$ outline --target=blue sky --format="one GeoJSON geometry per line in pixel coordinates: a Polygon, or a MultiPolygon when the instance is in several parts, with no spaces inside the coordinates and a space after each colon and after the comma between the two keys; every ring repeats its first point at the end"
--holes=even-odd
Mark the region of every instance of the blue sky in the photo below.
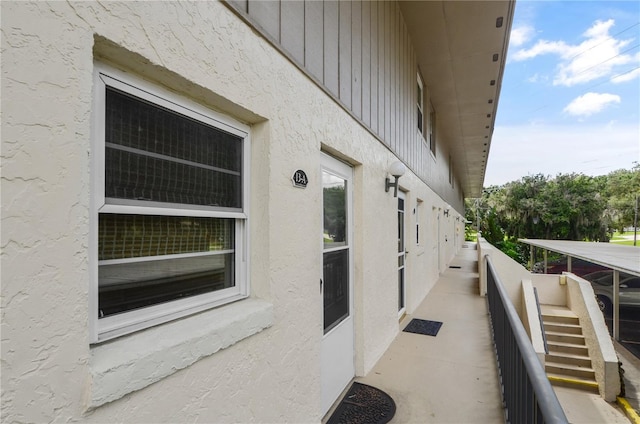
{"type": "Polygon", "coordinates": [[[620,168],[630,169],[640,158],[640,2],[635,0],[623,1],[533,1],[517,0],[514,19],[484,186],[499,185],[538,173],[550,176],[575,172],[590,175],[603,175],[620,168]]]}

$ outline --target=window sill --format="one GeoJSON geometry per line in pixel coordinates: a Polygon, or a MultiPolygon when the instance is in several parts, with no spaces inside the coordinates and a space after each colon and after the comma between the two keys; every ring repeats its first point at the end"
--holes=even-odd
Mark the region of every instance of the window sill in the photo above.
{"type": "Polygon", "coordinates": [[[273,319],[273,305],[263,300],[249,298],[186,318],[158,326],[91,348],[90,370],[92,382],[88,409],[95,408],[150,385],[200,360],[232,345],[271,326],[273,319]]]}

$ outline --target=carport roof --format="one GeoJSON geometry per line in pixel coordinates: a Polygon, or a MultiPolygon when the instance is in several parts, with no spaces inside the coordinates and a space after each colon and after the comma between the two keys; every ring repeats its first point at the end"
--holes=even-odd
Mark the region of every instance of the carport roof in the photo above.
{"type": "Polygon", "coordinates": [[[609,268],[640,276],[640,247],[621,245],[610,243],[586,242],[577,241],[555,240],[529,239],[519,239],[520,242],[553,251],[584,260],[609,268]]]}

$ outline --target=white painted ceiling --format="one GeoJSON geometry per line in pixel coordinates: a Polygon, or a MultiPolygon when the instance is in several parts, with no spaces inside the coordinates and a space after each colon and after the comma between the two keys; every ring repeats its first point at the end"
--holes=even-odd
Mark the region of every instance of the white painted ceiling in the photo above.
{"type": "Polygon", "coordinates": [[[466,197],[479,197],[482,190],[504,68],[508,43],[516,0],[476,1],[445,0],[441,1],[401,1],[400,6],[417,55],[419,69],[428,88],[436,114],[436,129],[439,141],[452,157],[455,172],[466,197]],[[503,17],[502,27],[496,27],[496,19],[503,17]],[[494,54],[498,54],[497,61],[493,61],[494,54]],[[494,79],[495,85],[489,84],[494,79]]]}

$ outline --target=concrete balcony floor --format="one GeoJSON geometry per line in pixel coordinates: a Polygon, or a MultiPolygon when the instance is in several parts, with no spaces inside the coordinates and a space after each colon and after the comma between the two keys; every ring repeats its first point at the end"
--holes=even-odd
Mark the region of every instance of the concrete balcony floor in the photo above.
{"type": "MultiPolygon", "coordinates": [[[[405,327],[413,317],[444,322],[436,337],[401,332],[368,375],[356,378],[356,381],[374,386],[388,393],[396,401],[397,411],[391,423],[495,423],[504,422],[504,414],[498,379],[496,360],[493,348],[487,305],[484,297],[478,296],[477,254],[474,243],[463,248],[450,264],[461,268],[449,268],[442,274],[432,290],[413,314],[405,316],[400,327],[405,327]]],[[[597,395],[574,389],[554,387],[569,421],[573,423],[630,423],[626,417],[616,405],[609,404],[597,395]]]]}

